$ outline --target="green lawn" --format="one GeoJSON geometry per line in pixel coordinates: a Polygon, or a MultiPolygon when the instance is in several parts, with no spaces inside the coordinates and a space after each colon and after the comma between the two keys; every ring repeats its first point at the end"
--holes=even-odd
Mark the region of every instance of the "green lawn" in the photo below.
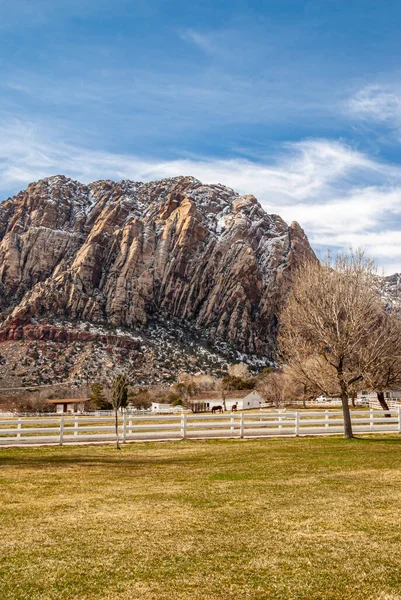
{"type": "Polygon", "coordinates": [[[66,599],[71,600],[175,600],[350,599],[401,600],[401,436],[385,435],[346,441],[336,437],[131,444],[124,447],[120,453],[111,446],[57,447],[0,450],[0,600],[66,599]]]}

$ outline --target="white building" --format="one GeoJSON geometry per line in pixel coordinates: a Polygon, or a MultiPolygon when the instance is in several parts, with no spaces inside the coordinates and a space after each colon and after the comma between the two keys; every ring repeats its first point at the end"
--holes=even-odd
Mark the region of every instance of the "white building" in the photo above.
{"type": "Polygon", "coordinates": [[[167,413],[174,412],[174,407],[173,407],[168,403],[164,403],[152,402],[151,407],[151,412],[154,413],[167,413]]]}
{"type": "MultiPolygon", "coordinates": [[[[258,408],[264,403],[264,399],[257,390],[234,390],[232,391],[228,391],[225,401],[227,411],[231,411],[235,406],[237,410],[246,410],[258,408]]],[[[192,399],[192,405],[195,412],[200,412],[211,411],[213,407],[219,406],[223,406],[223,400],[220,392],[212,391],[197,394],[192,399]]]]}

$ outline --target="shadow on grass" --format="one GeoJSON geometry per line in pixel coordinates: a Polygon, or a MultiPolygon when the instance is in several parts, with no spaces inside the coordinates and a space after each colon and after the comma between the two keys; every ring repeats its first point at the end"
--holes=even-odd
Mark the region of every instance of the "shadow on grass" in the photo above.
{"type": "Polygon", "coordinates": [[[346,451],[349,443],[354,449],[356,445],[401,445],[401,434],[356,435],[348,441],[341,436],[319,437],[270,438],[249,440],[189,440],[168,443],[168,447],[161,443],[153,443],[137,445],[133,444],[125,445],[120,452],[110,445],[56,446],[0,448],[0,467],[12,466],[31,467],[73,466],[80,465],[130,468],[152,466],[204,466],[206,461],[212,457],[208,454],[201,451],[208,448],[213,456],[217,450],[212,446],[223,445],[228,452],[220,454],[220,466],[228,466],[236,461],[235,452],[231,454],[234,445],[238,445],[238,450],[242,455],[242,460],[246,461],[249,457],[255,458],[268,450],[285,455],[299,452],[303,443],[308,444],[308,451],[315,444],[318,451],[325,445],[327,451],[331,447],[334,454],[338,451],[341,444],[341,452],[346,451]],[[199,453],[184,454],[182,450],[193,449],[196,444],[200,444],[199,453]],[[166,448],[166,456],[152,454],[156,449],[159,453],[166,448]],[[248,447],[244,454],[244,446],[248,447]]]}
{"type": "Polygon", "coordinates": [[[398,438],[396,433],[394,437],[374,437],[368,434],[364,437],[356,435],[350,440],[346,440],[351,442],[356,441],[356,442],[373,443],[397,444],[401,444],[401,434],[398,438]]]}
{"type": "Polygon", "coordinates": [[[0,467],[13,466],[19,466],[23,467],[32,466],[39,467],[64,466],[85,465],[94,467],[99,466],[121,467],[125,468],[142,467],[148,465],[172,466],[177,464],[184,465],[191,465],[195,466],[200,460],[193,457],[185,457],[173,456],[170,458],[165,458],[143,455],[136,457],[121,454],[116,450],[115,456],[90,455],[87,456],[79,454],[62,455],[60,454],[54,455],[48,454],[36,455],[2,456],[0,452],[0,467]]]}

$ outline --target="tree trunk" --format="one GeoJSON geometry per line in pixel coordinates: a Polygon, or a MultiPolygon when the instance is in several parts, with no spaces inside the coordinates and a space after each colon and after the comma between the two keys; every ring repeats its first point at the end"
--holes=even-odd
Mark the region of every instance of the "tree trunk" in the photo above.
{"type": "MultiPolygon", "coordinates": [[[[388,411],[390,410],[387,403],[385,399],[384,392],[382,391],[378,392],[377,393],[377,398],[379,403],[383,410],[388,411]]],[[[390,418],[391,416],[390,411],[389,413],[385,415],[385,417],[390,418]]]]}
{"type": "Polygon", "coordinates": [[[116,407],[115,412],[115,424],[116,442],[116,447],[119,451],[121,449],[120,446],[119,440],[118,421],[118,410],[116,407]]]}
{"type": "Polygon", "coordinates": [[[303,404],[303,408],[306,409],[306,401],[304,398],[302,402],[303,404]]]}
{"type": "Polygon", "coordinates": [[[344,438],[349,439],[353,438],[351,418],[348,401],[348,396],[345,392],[341,396],[342,405],[344,422],[344,438]]]}
{"type": "Polygon", "coordinates": [[[352,395],[352,407],[355,407],[356,406],[355,401],[355,397],[356,396],[352,395]]]}

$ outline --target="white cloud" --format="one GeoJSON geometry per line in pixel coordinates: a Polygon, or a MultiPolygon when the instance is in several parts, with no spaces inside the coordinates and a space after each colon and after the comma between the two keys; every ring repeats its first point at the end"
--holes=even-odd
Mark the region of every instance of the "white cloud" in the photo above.
{"type": "Polygon", "coordinates": [[[251,36],[239,36],[239,32],[235,29],[226,28],[217,30],[199,31],[192,29],[187,29],[180,32],[179,34],[182,40],[193,45],[207,55],[211,56],[215,60],[221,60],[232,64],[237,67],[242,60],[252,60],[255,64],[255,58],[260,58],[260,47],[251,36]]]}
{"type": "Polygon", "coordinates": [[[210,35],[200,33],[192,29],[187,29],[180,34],[181,39],[182,39],[186,42],[193,44],[206,53],[215,54],[217,50],[216,46],[213,42],[210,35]]]}
{"type": "Polygon", "coordinates": [[[347,109],[352,116],[360,120],[367,122],[385,124],[398,131],[401,130],[401,88],[396,86],[368,85],[359,90],[347,103],[347,109]]]}
{"type": "Polygon", "coordinates": [[[29,123],[9,121],[0,125],[0,178],[2,193],[18,191],[30,182],[49,175],[61,173],[84,182],[109,178],[117,180],[125,178],[144,181],[180,175],[192,175],[207,183],[222,183],[242,193],[254,193],[268,212],[280,214],[286,221],[298,220],[305,229],[315,247],[333,246],[343,248],[363,246],[383,264],[398,265],[397,270],[401,269],[401,167],[378,162],[338,141],[320,140],[308,140],[283,146],[276,157],[267,159],[262,163],[239,159],[225,160],[196,158],[164,161],[123,154],[115,154],[72,145],[47,136],[29,123]]]}
{"type": "Polygon", "coordinates": [[[321,243],[338,243],[334,240],[343,240],[339,245],[344,245],[344,238],[351,242],[351,238],[364,232],[374,231],[382,219],[389,215],[396,221],[401,215],[401,183],[396,187],[377,186],[367,186],[363,188],[352,188],[342,196],[336,196],[332,189],[332,196],[325,202],[318,202],[314,199],[309,203],[302,203],[286,207],[284,213],[289,212],[307,228],[312,228],[317,236],[321,243]]]}

